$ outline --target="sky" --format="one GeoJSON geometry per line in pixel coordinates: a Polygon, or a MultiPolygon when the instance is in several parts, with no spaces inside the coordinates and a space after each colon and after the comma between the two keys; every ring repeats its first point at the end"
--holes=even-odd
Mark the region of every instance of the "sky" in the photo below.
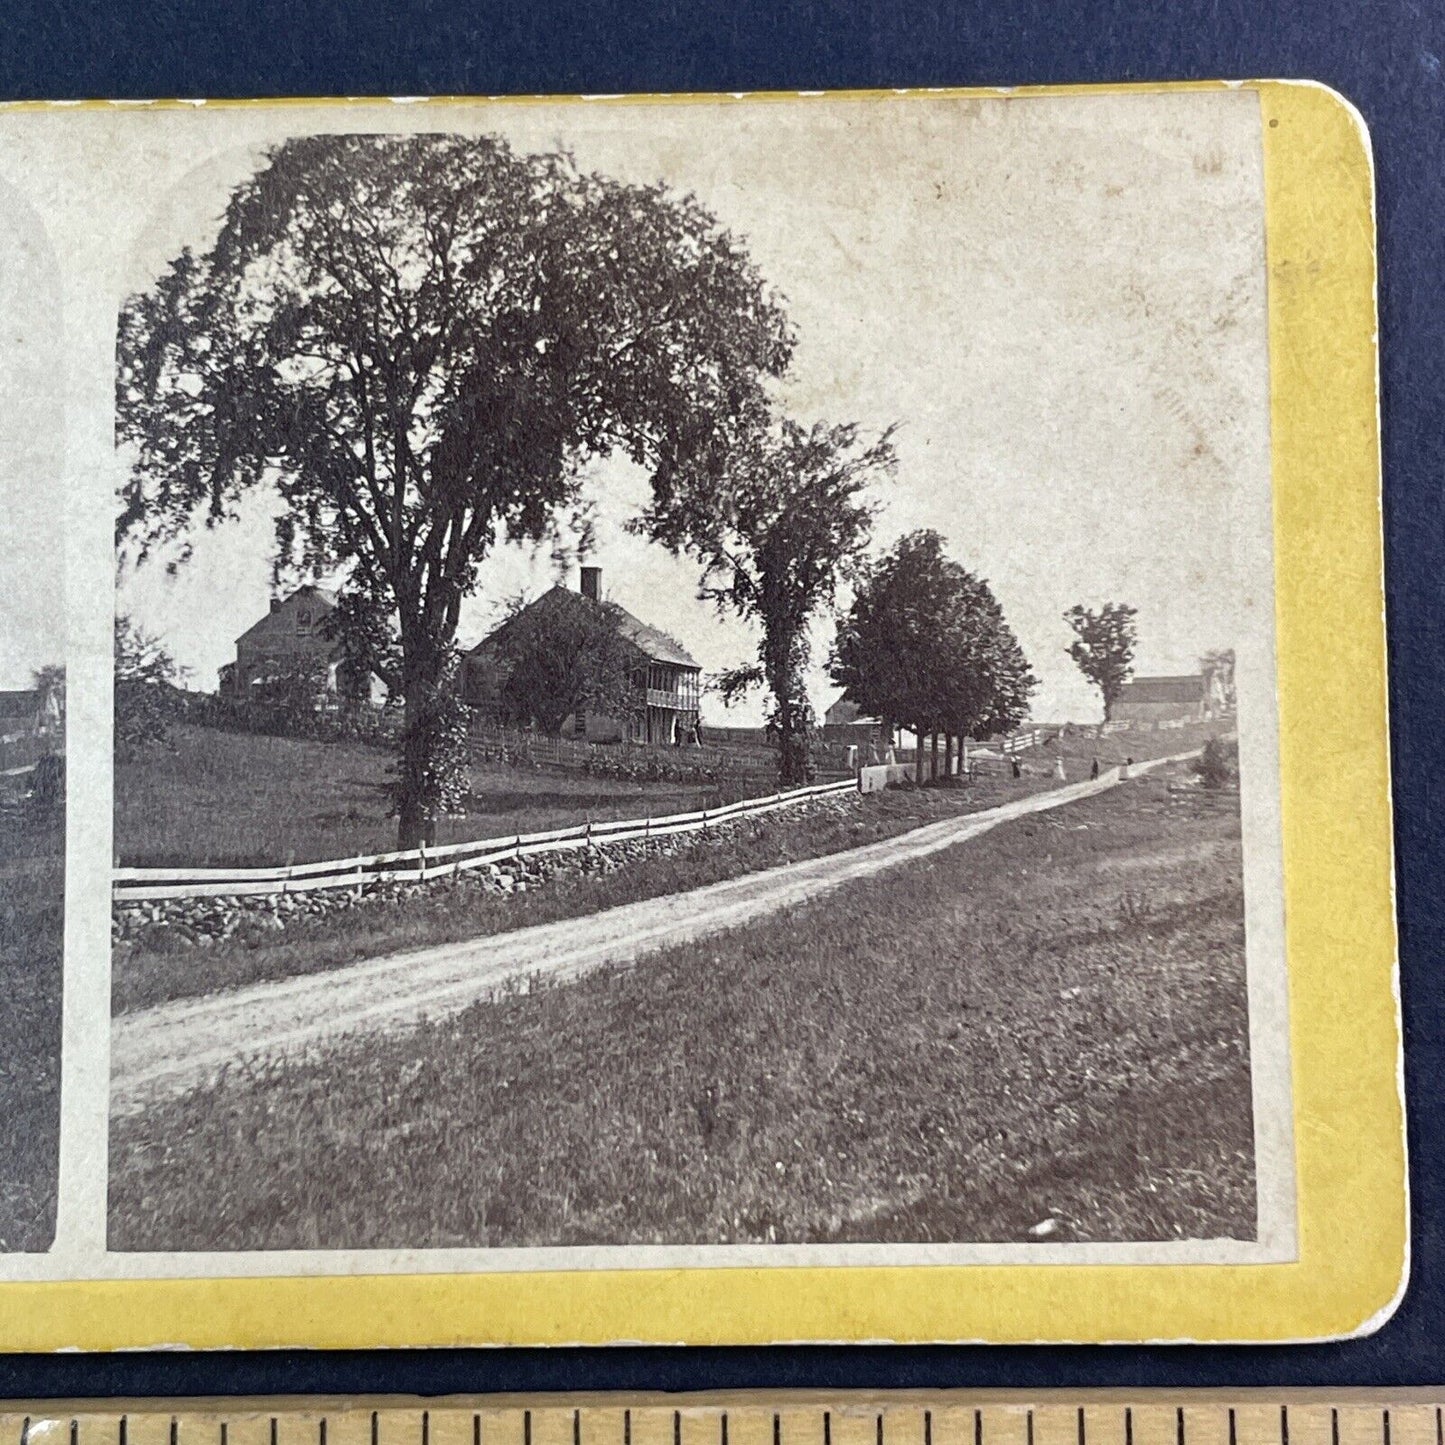
{"type": "MultiPolygon", "coordinates": [[[[781,400],[801,421],[853,421],[870,433],[897,424],[898,476],[880,488],[875,550],[920,526],[938,529],[953,557],[990,582],[1040,681],[1035,718],[1095,720],[1100,703],[1067,656],[1066,608],[1118,600],[1138,607],[1139,674],[1193,671],[1202,651],[1236,644],[1253,608],[1268,605],[1268,399],[1260,119],[1252,93],[1110,97],[567,105],[389,112],[366,127],[501,132],[522,150],[570,147],[581,166],[695,193],[745,243],[766,279],[784,296],[800,342],[781,400]]],[[[125,289],[146,286],[184,245],[208,245],[230,189],[260,164],[264,144],[290,131],[343,128],[341,112],[301,110],[197,117],[181,150],[162,126],[149,140],[125,289]]],[[[266,609],[270,588],[270,502],[260,496],[242,520],[199,540],[192,563],[174,580],[155,567],[122,576],[117,605],[164,639],[197,686],[211,688],[238,635],[266,609]]],[[[602,460],[587,469],[605,594],[682,641],[710,673],[754,656],[756,634],[696,599],[697,568],[623,531],[645,498],[646,479],[628,464],[602,460]]],[[[484,564],[481,589],[464,611],[461,640],[480,639],[508,596],[539,593],[556,580],[548,550],[503,545],[484,564]]],[[[823,669],[833,624],[815,627],[810,693],[820,712],[837,695],[823,669]]],[[[707,698],[705,718],[753,723],[764,708],[760,698],[727,712],[707,698]]]]}
{"type": "Polygon", "coordinates": [[[0,181],[0,598],[0,689],[27,688],[34,669],[63,662],[66,643],[61,492],[62,402],[54,383],[60,339],[60,299],[54,254],[40,219],[12,189],[0,181]]]}

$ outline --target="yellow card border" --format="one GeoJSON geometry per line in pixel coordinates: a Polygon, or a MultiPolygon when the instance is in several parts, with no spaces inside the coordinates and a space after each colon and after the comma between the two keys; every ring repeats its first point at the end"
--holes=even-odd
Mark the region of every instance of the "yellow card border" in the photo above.
{"type": "MultiPolygon", "coordinates": [[[[1274,1265],[1058,1265],[754,1268],[0,1284],[0,1347],[23,1350],[142,1348],[169,1345],[258,1348],[605,1343],[1277,1341],[1342,1337],[1367,1332],[1388,1317],[1403,1291],[1409,1261],[1394,913],[1383,603],[1372,163],[1364,123],[1344,99],[1320,85],[1251,81],[1263,114],[1284,857],[1300,1250],[1297,1262],[1274,1265]]],[[[863,100],[1226,89],[1224,82],[1168,85],[834,93],[863,100]]],[[[792,95],[651,98],[661,102],[792,100],[792,95]]],[[[299,100],[218,104],[316,104],[299,100]]],[[[48,109],[41,101],[3,109],[48,109]]]]}

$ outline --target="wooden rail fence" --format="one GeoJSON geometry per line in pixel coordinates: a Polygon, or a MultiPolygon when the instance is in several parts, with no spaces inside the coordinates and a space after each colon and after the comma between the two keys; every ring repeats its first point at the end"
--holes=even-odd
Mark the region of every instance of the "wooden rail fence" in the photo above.
{"type": "Polygon", "coordinates": [[[716,824],[785,808],[809,799],[856,790],[858,781],[851,777],[707,809],[657,818],[599,821],[534,834],[481,840],[377,855],[273,867],[237,868],[116,868],[113,873],[113,898],[118,902],[282,894],[337,888],[356,888],[383,882],[420,883],[540,854],[706,830],[716,824]]]}

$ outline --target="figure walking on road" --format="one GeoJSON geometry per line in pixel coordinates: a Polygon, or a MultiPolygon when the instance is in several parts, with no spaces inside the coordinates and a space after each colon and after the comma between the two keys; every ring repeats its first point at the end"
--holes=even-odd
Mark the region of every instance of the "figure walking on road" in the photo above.
{"type": "Polygon", "coordinates": [[[1090,780],[1098,780],[1100,773],[1100,768],[1098,760],[1096,756],[1092,761],[1090,775],[1090,780]]]}

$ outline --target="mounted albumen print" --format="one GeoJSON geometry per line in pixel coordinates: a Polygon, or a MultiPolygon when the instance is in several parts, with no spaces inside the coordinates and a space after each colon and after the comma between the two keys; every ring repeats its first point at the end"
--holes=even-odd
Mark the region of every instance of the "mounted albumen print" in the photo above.
{"type": "MultiPolygon", "coordinates": [[[[68,935],[66,1077],[56,1249],[0,1271],[35,1280],[171,1281],[170,1341],[387,1343],[311,1317],[228,1332],[200,1302],[287,1276],[444,1311],[407,1339],[1259,1337],[1355,1330],[1399,1285],[1387,1248],[1333,1315],[1293,1313],[1283,1294],[1230,1326],[1227,1279],[1306,1272],[1301,1109],[1319,1109],[1315,1002],[1292,947],[1290,811],[1332,780],[1290,746],[1289,656],[1300,573],[1289,571],[1303,446],[1277,338],[1295,318],[1269,269],[1297,239],[1279,184],[1280,118],[1321,105],[1339,132],[1340,175],[1367,162],[1348,112],[1310,87],[1091,93],[103,109],[0,115],[0,178],[63,235],[70,559],[108,583],[70,596],[71,792],[86,787],[68,935]],[[835,1302],[831,1326],[766,1278],[779,1269],[835,1302]],[[1051,1322],[1045,1280],[1098,1280],[1051,1322]],[[1156,1310],[1158,1271],[1197,1285],[1156,1310]],[[900,1271],[901,1295],[868,1299],[875,1270],[900,1271]],[[1038,1310],[981,1285],[1037,1286],[1038,1310]],[[542,1297],[575,1302],[559,1334],[542,1297]]],[[[1391,931],[1369,859],[1358,873],[1379,1085],[1368,1121],[1381,1197],[1400,1207],[1391,931]]],[[[1357,545],[1379,550],[1371,430],[1338,506],[1375,518],[1357,545]]],[[[1356,744],[1383,768],[1383,711],[1355,670],[1356,744]]],[[[1369,271],[1343,250],[1357,308],[1372,308],[1369,271]]],[[[1352,771],[1334,781],[1384,813],[1386,794],[1352,771]]]]}

